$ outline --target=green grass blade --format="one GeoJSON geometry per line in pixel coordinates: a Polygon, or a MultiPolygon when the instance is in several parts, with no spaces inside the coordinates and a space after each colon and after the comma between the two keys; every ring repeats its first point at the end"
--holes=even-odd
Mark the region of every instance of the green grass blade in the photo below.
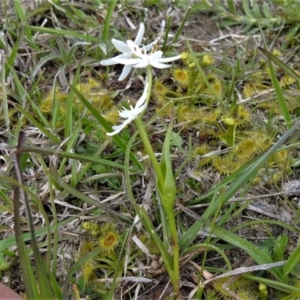
{"type": "Polygon", "coordinates": [[[47,129],[36,120],[27,110],[23,108],[19,105],[16,105],[16,107],[28,120],[29,121],[33,124],[46,136],[54,142],[54,143],[59,144],[61,143],[61,140],[56,136],[51,133],[50,130],[47,129]]]}
{"type": "Polygon", "coordinates": [[[168,252],[165,245],[161,240],[156,232],[154,227],[149,216],[143,207],[140,208],[141,215],[143,219],[143,224],[147,231],[158,248],[159,252],[163,259],[164,264],[170,276],[173,272],[174,274],[173,268],[173,264],[171,255],[168,252]]]}
{"type": "Polygon", "coordinates": [[[69,193],[75,196],[83,201],[95,206],[99,208],[108,214],[109,214],[126,223],[130,222],[133,220],[116,211],[101,203],[100,203],[93,199],[83,194],[77,190],[73,188],[63,181],[59,176],[53,165],[50,165],[50,169],[53,177],[58,184],[62,187],[69,193]]]}
{"type": "Polygon", "coordinates": [[[283,273],[284,279],[287,279],[287,277],[290,273],[295,267],[295,266],[299,264],[300,260],[300,245],[296,247],[290,255],[288,259],[286,264],[283,269],[283,273]]]}
{"type": "MultiPolygon", "coordinates": [[[[20,43],[22,36],[22,34],[20,33],[17,38],[17,39],[14,43],[14,45],[12,49],[11,50],[9,57],[7,58],[6,65],[6,73],[5,75],[7,76],[9,71],[14,68],[13,67],[14,63],[18,54],[19,46],[20,48],[20,43]]],[[[8,48],[8,45],[4,45],[7,46],[8,48]]]]}
{"type": "Polygon", "coordinates": [[[176,43],[178,40],[178,39],[184,28],[184,26],[191,12],[191,8],[188,8],[182,21],[181,22],[180,26],[177,31],[171,43],[171,45],[176,43]]]}
{"type": "Polygon", "coordinates": [[[286,229],[299,235],[300,234],[300,230],[299,229],[284,222],[276,220],[256,220],[252,221],[244,222],[243,223],[238,225],[231,228],[231,232],[234,232],[240,230],[241,228],[248,227],[256,226],[261,225],[265,226],[265,224],[269,224],[274,225],[285,228],[286,229]]]}
{"type": "Polygon", "coordinates": [[[261,13],[260,8],[257,2],[257,0],[255,0],[252,2],[252,6],[251,9],[253,12],[256,18],[260,20],[259,21],[263,18],[261,13]]]}
{"type": "MultiPolygon", "coordinates": [[[[90,163],[86,163],[77,174],[77,181],[79,182],[87,173],[90,168],[91,168],[92,164],[92,163],[88,162],[90,163]]],[[[108,139],[101,144],[99,148],[93,155],[93,157],[99,157],[110,141],[108,139]]]]}
{"type": "Polygon", "coordinates": [[[102,31],[102,40],[103,42],[107,42],[109,38],[109,30],[113,13],[114,13],[115,8],[118,2],[117,0],[111,0],[109,5],[107,13],[105,19],[104,25],[102,31]]]}
{"type": "MultiPolygon", "coordinates": [[[[74,134],[73,125],[74,127],[73,115],[74,95],[74,91],[75,90],[71,89],[68,94],[68,96],[66,106],[66,114],[64,124],[64,133],[66,138],[71,136],[71,139],[75,140],[77,137],[76,138],[76,134],[74,134]]],[[[79,67],[78,67],[75,74],[72,84],[74,87],[78,83],[80,76],[80,72],[81,68],[79,67]]],[[[77,125],[77,131],[80,130],[80,121],[77,125]]],[[[68,146],[71,145],[70,143],[68,146]]]]}
{"type": "Polygon", "coordinates": [[[248,19],[247,21],[252,24],[253,23],[256,21],[256,18],[252,12],[254,12],[250,9],[249,5],[249,1],[247,0],[242,0],[242,5],[244,12],[246,15],[248,19]]]}
{"type": "Polygon", "coordinates": [[[29,25],[25,25],[24,28],[27,29],[31,30],[35,32],[46,33],[52,35],[57,35],[62,36],[79,39],[79,40],[87,42],[99,43],[99,39],[90,35],[88,35],[88,33],[83,34],[79,32],[70,30],[65,30],[56,28],[44,27],[33,26],[29,25]]]}
{"type": "MultiPolygon", "coordinates": [[[[10,238],[6,238],[0,241],[0,253],[1,253],[7,249],[16,245],[16,237],[8,237],[10,238]]],[[[71,217],[59,223],[58,222],[58,227],[61,227],[67,224],[77,218],[78,216],[74,217],[71,217]]],[[[47,233],[47,229],[46,228],[36,229],[35,232],[37,237],[41,236],[47,233]]],[[[25,242],[26,241],[30,241],[31,237],[30,233],[29,232],[27,233],[23,233],[22,236],[25,242]]],[[[50,225],[50,230],[53,230],[55,226],[53,224],[51,227],[50,225]]],[[[0,178],[1,180],[1,176],[0,178]]]]}
{"type": "Polygon", "coordinates": [[[56,52],[51,52],[51,53],[41,58],[40,60],[35,66],[30,76],[31,76],[32,81],[34,79],[39,71],[41,71],[43,65],[44,65],[50,61],[53,61],[58,60],[58,61],[62,60],[61,56],[62,55],[56,52]]]}
{"type": "MultiPolygon", "coordinates": [[[[268,65],[270,73],[271,80],[275,90],[277,98],[280,108],[282,114],[289,129],[292,125],[291,121],[291,117],[281,88],[278,80],[273,66],[271,62],[272,61],[273,61],[267,54],[268,60],[268,65]]],[[[260,49],[265,51],[263,51],[264,54],[268,53],[266,50],[260,48],[260,49]]],[[[271,56],[272,54],[269,53],[271,56]]]]}
{"type": "MultiPolygon", "coordinates": [[[[271,287],[278,290],[283,291],[283,292],[292,294],[293,292],[300,293],[300,288],[287,284],[269,279],[255,276],[246,274],[242,276],[253,281],[254,281],[266,284],[269,287],[271,287]]],[[[286,299],[295,300],[298,298],[279,298],[282,299],[286,299]]]]}
{"type": "MultiPolygon", "coordinates": [[[[273,263],[273,261],[271,257],[264,251],[259,248],[252,243],[225,229],[213,224],[213,225],[211,229],[211,225],[207,225],[205,226],[208,231],[212,230],[212,232],[211,233],[217,236],[228,243],[246,251],[249,255],[256,263],[261,264],[268,264],[273,263]]],[[[271,273],[279,279],[281,279],[282,275],[279,269],[277,268],[273,268],[275,269],[270,269],[269,272],[271,273]]]]}
{"type": "MultiPolygon", "coordinates": [[[[14,200],[16,213],[14,215],[15,219],[17,218],[16,226],[19,224],[20,229],[16,232],[16,236],[18,239],[22,239],[21,228],[19,216],[19,198],[23,200],[25,208],[26,215],[30,230],[31,236],[31,243],[33,251],[35,264],[36,273],[40,291],[40,295],[42,299],[52,299],[54,295],[51,287],[49,284],[49,280],[48,275],[50,270],[46,266],[41,256],[35,233],[35,228],[33,222],[30,208],[28,200],[27,193],[20,187],[15,187],[15,191],[16,195],[14,200]]],[[[16,178],[23,186],[24,184],[23,177],[20,166],[20,156],[21,154],[17,151],[21,148],[24,141],[25,133],[21,131],[19,134],[19,137],[17,149],[13,154],[13,158],[15,169],[16,178]]],[[[23,241],[18,245],[21,246],[22,252],[20,256],[21,261],[22,257],[26,264],[26,268],[23,266],[23,270],[25,278],[29,277],[31,281],[32,280],[30,271],[31,267],[27,253],[24,253],[24,250],[22,246],[23,241]]],[[[34,282],[30,281],[30,285],[33,285],[29,291],[35,293],[34,290],[36,286],[34,282]]]]}
{"type": "Polygon", "coordinates": [[[227,5],[230,12],[231,13],[235,15],[237,14],[235,7],[235,2],[232,0],[227,0],[227,5]]]}
{"type": "MultiPolygon", "coordinates": [[[[5,125],[6,130],[9,130],[10,126],[9,109],[6,85],[5,70],[5,68],[1,68],[0,66],[0,81],[2,96],[2,106],[0,109],[1,114],[3,110],[3,117],[5,125]]],[[[2,57],[2,64],[4,65],[6,64],[5,59],[5,57],[2,57]]]]}
{"type": "MultiPolygon", "coordinates": [[[[76,125],[73,129],[72,134],[70,131],[70,137],[68,140],[66,147],[66,151],[67,153],[72,152],[72,150],[76,144],[77,139],[78,141],[78,137],[80,134],[81,128],[82,125],[81,120],[78,120],[76,125]]],[[[64,158],[61,163],[58,172],[61,177],[64,173],[65,175],[65,165],[68,159],[64,158]]],[[[76,176],[76,172],[75,174],[72,174],[71,181],[74,183],[73,181],[75,176],[76,176]]],[[[74,169],[72,163],[72,170],[74,169]]],[[[70,117],[66,117],[67,120],[70,117]]]]}
{"type": "Polygon", "coordinates": [[[300,82],[300,75],[296,73],[293,69],[286,65],[286,64],[271,53],[265,49],[260,47],[258,47],[272,62],[282,69],[288,74],[296,80],[300,82]]]}
{"type": "Polygon", "coordinates": [[[15,234],[16,238],[15,239],[17,246],[22,274],[25,287],[26,295],[28,299],[39,299],[36,283],[30,261],[27,252],[23,238],[22,234],[20,216],[20,211],[19,213],[20,207],[19,198],[20,196],[18,187],[15,187],[14,192],[15,201],[14,202],[14,226],[15,234]]]}
{"type": "Polygon", "coordinates": [[[89,156],[73,153],[60,151],[56,151],[52,149],[43,148],[32,146],[24,146],[20,151],[21,153],[25,153],[29,152],[42,154],[45,155],[55,155],[62,158],[74,159],[91,163],[94,163],[112,167],[113,168],[120,169],[124,169],[124,166],[113,161],[99,158],[94,156],[89,156]]]}

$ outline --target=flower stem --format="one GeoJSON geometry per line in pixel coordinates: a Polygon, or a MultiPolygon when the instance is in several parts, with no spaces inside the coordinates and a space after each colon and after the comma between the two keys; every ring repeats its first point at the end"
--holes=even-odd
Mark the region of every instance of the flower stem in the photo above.
{"type": "Polygon", "coordinates": [[[171,244],[173,252],[173,277],[172,275],[173,280],[172,281],[174,293],[174,299],[175,299],[179,298],[180,284],[180,268],[179,263],[180,259],[179,254],[179,243],[175,217],[174,210],[167,212],[168,220],[169,227],[171,235],[171,240],[172,244],[171,244]]]}
{"type": "MultiPolygon", "coordinates": [[[[168,207],[167,203],[173,202],[174,203],[176,199],[168,199],[168,197],[162,193],[159,192],[160,199],[164,208],[168,221],[169,229],[171,237],[171,242],[173,258],[173,263],[171,267],[167,268],[173,287],[174,295],[174,299],[179,299],[180,284],[179,259],[179,245],[178,236],[174,211],[174,207],[168,207]]],[[[159,186],[164,187],[166,178],[163,173],[160,165],[157,160],[146,131],[142,121],[142,114],[136,118],[135,121],[138,131],[156,174],[156,181],[159,186]]],[[[150,100],[153,80],[152,77],[152,70],[151,66],[147,66],[147,72],[148,88],[146,100],[147,106],[148,106],[150,100]]]]}
{"type": "Polygon", "coordinates": [[[148,107],[148,105],[150,100],[152,89],[153,79],[152,72],[152,68],[149,64],[149,66],[147,66],[147,78],[149,86],[147,93],[147,96],[146,101],[148,107]]]}
{"type": "MultiPolygon", "coordinates": [[[[149,140],[148,137],[147,133],[144,126],[142,122],[142,118],[143,114],[142,112],[135,120],[135,123],[137,127],[140,136],[144,145],[144,146],[156,173],[157,178],[158,182],[164,183],[164,177],[159,164],[155,156],[153,149],[149,140]]],[[[147,71],[148,89],[146,99],[147,107],[148,105],[150,100],[152,88],[153,79],[152,78],[152,68],[151,66],[147,66],[147,71]]]]}
{"type": "MultiPolygon", "coordinates": [[[[167,216],[169,228],[171,236],[171,243],[173,254],[173,267],[172,274],[169,274],[173,286],[174,294],[174,299],[178,299],[179,295],[180,284],[179,259],[179,244],[176,223],[174,212],[173,208],[171,209],[166,209],[165,212],[167,216]]],[[[159,164],[156,158],[145,129],[141,120],[139,116],[135,121],[138,130],[141,138],[148,154],[151,162],[155,171],[157,178],[157,182],[164,184],[165,179],[159,164]]],[[[165,199],[164,195],[160,195],[161,201],[163,204],[165,201],[169,201],[172,199],[165,199]]]]}
{"type": "Polygon", "coordinates": [[[137,127],[138,131],[143,143],[147,153],[149,156],[151,162],[155,171],[157,178],[158,182],[162,182],[164,181],[164,177],[159,164],[156,158],[150,142],[146,131],[141,119],[141,116],[140,116],[135,119],[135,123],[137,127]]]}

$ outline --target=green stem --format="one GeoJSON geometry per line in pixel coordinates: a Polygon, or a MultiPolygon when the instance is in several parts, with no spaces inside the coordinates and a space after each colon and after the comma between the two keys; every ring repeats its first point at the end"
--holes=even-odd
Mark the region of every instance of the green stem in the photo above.
{"type": "Polygon", "coordinates": [[[146,102],[148,107],[148,105],[150,100],[152,88],[153,81],[152,72],[152,68],[151,66],[147,66],[147,78],[149,86],[148,88],[146,102]]]}
{"type": "Polygon", "coordinates": [[[174,299],[175,299],[179,298],[180,284],[180,268],[179,263],[180,259],[179,252],[179,241],[177,231],[176,222],[175,217],[174,210],[167,212],[169,228],[170,230],[172,242],[173,256],[173,273],[171,278],[173,279],[172,281],[174,293],[174,299]]]}
{"type": "MultiPolygon", "coordinates": [[[[159,195],[167,216],[169,228],[171,236],[171,244],[173,252],[173,263],[171,267],[168,259],[168,255],[163,256],[165,260],[164,262],[169,274],[173,287],[174,295],[174,299],[179,299],[180,282],[179,261],[179,243],[174,212],[173,207],[168,208],[165,204],[172,199],[165,199],[165,195],[159,193],[159,195]]],[[[142,120],[143,113],[135,119],[135,123],[138,131],[156,174],[156,182],[162,186],[164,186],[165,182],[165,177],[163,173],[160,165],[157,160],[146,131],[144,126],[142,120]]],[[[152,70],[151,66],[147,66],[147,72],[148,88],[146,102],[148,106],[150,100],[153,80],[152,77],[152,70]]],[[[163,246],[159,243],[161,242],[156,241],[157,245],[163,246]]]]}
{"type": "MultiPolygon", "coordinates": [[[[148,82],[148,88],[146,98],[147,107],[148,107],[151,96],[153,82],[152,73],[152,68],[151,66],[147,66],[147,75],[146,79],[148,82]]],[[[140,114],[139,117],[141,120],[143,116],[146,111],[146,110],[140,114]]]]}
{"type": "Polygon", "coordinates": [[[118,1],[116,0],[111,0],[108,9],[105,19],[104,25],[102,31],[102,41],[107,42],[109,38],[109,28],[111,23],[112,16],[118,1]]]}
{"type": "MultiPolygon", "coordinates": [[[[142,121],[142,117],[144,113],[142,113],[135,119],[135,123],[137,127],[140,136],[145,147],[146,151],[155,170],[158,182],[164,183],[164,177],[159,164],[156,158],[152,147],[150,142],[148,138],[148,136],[142,121]]],[[[153,79],[152,78],[152,68],[151,66],[147,66],[147,72],[148,88],[146,102],[148,107],[148,105],[150,100],[152,88],[153,79]]]]}
{"type": "Polygon", "coordinates": [[[159,182],[164,182],[164,177],[159,164],[156,158],[150,142],[148,138],[148,136],[141,119],[141,116],[140,116],[135,119],[135,123],[137,127],[139,133],[145,148],[148,155],[156,173],[158,183],[159,182]]]}

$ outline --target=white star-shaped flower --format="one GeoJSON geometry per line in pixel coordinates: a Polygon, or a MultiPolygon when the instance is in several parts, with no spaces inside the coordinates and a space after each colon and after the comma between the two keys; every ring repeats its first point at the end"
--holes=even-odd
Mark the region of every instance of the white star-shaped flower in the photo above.
{"type": "Polygon", "coordinates": [[[119,112],[119,116],[125,120],[122,124],[118,125],[112,127],[114,131],[106,133],[108,136],[112,136],[118,133],[130,123],[135,119],[145,110],[147,106],[147,102],[146,101],[149,83],[147,82],[145,85],[145,87],[142,95],[134,107],[130,104],[130,109],[127,109],[123,107],[123,110],[119,112]]]}
{"type": "MultiPolygon", "coordinates": [[[[113,39],[112,38],[112,42],[115,47],[121,54],[115,57],[101,61],[101,65],[106,66],[112,65],[119,64],[119,59],[126,59],[130,61],[134,60],[133,54],[132,51],[125,42],[119,40],[113,39]]],[[[143,23],[141,23],[140,26],[138,33],[135,39],[133,43],[138,46],[142,43],[143,36],[145,31],[145,27],[143,23]]],[[[132,68],[132,64],[136,63],[134,62],[129,64],[125,64],[122,72],[118,80],[121,81],[127,77],[130,72],[132,68]]],[[[153,43],[150,44],[143,47],[148,51],[152,48],[153,44],[153,43]]]]}
{"type": "Polygon", "coordinates": [[[178,59],[182,57],[179,55],[172,57],[168,57],[164,58],[162,57],[163,53],[161,50],[155,51],[151,51],[148,55],[146,47],[141,48],[136,44],[128,39],[127,44],[128,47],[132,53],[134,58],[120,57],[116,57],[115,61],[126,66],[132,66],[135,68],[145,68],[150,65],[152,67],[161,69],[168,68],[172,65],[165,63],[167,63],[178,59]]]}

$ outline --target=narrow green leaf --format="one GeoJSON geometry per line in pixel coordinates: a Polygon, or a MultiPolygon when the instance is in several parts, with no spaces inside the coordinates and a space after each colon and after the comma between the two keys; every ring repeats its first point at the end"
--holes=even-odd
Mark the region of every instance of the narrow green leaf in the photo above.
{"type": "Polygon", "coordinates": [[[113,216],[126,223],[131,222],[132,220],[124,215],[118,212],[99,202],[83,194],[76,189],[71,187],[60,178],[56,170],[53,165],[50,165],[50,169],[53,177],[58,184],[62,187],[69,193],[86,202],[97,207],[98,207],[105,212],[113,216]]]}
{"type": "MultiPolygon", "coordinates": [[[[161,240],[154,227],[149,217],[144,208],[137,205],[136,201],[133,194],[132,189],[130,177],[130,172],[129,157],[130,151],[132,144],[136,137],[137,133],[135,133],[130,139],[128,143],[127,148],[125,155],[125,182],[128,196],[137,214],[142,221],[143,226],[144,226],[154,242],[159,249],[160,253],[162,257],[167,270],[169,274],[172,274],[173,268],[172,263],[172,259],[165,245],[161,240]]],[[[163,231],[166,232],[166,219],[162,215],[162,223],[163,231]]]]}
{"type": "Polygon", "coordinates": [[[61,36],[75,38],[83,41],[90,42],[99,43],[99,39],[90,35],[87,33],[82,34],[77,31],[58,29],[59,28],[43,27],[33,26],[29,25],[25,25],[24,28],[27,29],[37,32],[45,33],[53,35],[59,35],[61,36]]]}
{"type": "Polygon", "coordinates": [[[173,265],[171,256],[168,252],[165,245],[164,244],[160,239],[157,233],[156,232],[154,227],[149,216],[142,206],[140,209],[141,214],[143,218],[143,224],[145,227],[147,231],[158,248],[159,252],[163,259],[164,264],[169,274],[170,277],[174,271],[173,270],[173,265]]]}
{"type": "Polygon", "coordinates": [[[270,10],[269,4],[265,2],[263,2],[263,4],[262,9],[264,14],[267,19],[269,19],[273,17],[273,15],[271,11],[270,10]]]}
{"type": "Polygon", "coordinates": [[[265,49],[258,47],[272,62],[282,69],[288,74],[296,80],[300,82],[300,75],[296,73],[293,69],[288,66],[282,61],[276,57],[271,53],[265,49]]]}
{"type": "Polygon", "coordinates": [[[61,140],[50,132],[51,131],[47,129],[36,120],[26,109],[22,108],[22,106],[17,104],[16,107],[29,121],[33,124],[46,136],[54,142],[54,143],[59,144],[61,143],[61,140]]]}
{"type": "MultiPolygon", "coordinates": [[[[30,229],[31,237],[31,246],[32,246],[35,264],[35,268],[39,289],[40,298],[45,299],[53,299],[54,296],[51,285],[49,285],[49,278],[50,270],[45,264],[42,258],[39,248],[35,233],[35,227],[33,221],[27,194],[25,190],[18,186],[15,186],[15,196],[14,200],[15,208],[14,216],[16,220],[16,225],[20,228],[16,228],[16,232],[17,244],[18,240],[22,242],[18,244],[18,248],[20,259],[25,260],[26,267],[23,266],[22,272],[24,276],[30,278],[30,285],[34,285],[30,289],[33,293],[36,288],[36,284],[33,282],[31,277],[32,269],[27,252],[25,254],[25,245],[22,239],[21,229],[20,225],[19,208],[19,198],[23,200],[27,221],[30,229]],[[19,250],[19,246],[21,247],[19,250]]],[[[23,175],[21,171],[20,164],[20,159],[21,153],[17,150],[21,149],[25,139],[25,133],[22,131],[20,131],[18,141],[17,149],[12,155],[14,163],[16,178],[20,184],[24,185],[23,175]]],[[[44,213],[43,217],[47,217],[44,213]]],[[[48,233],[48,239],[49,237],[49,231],[48,233]]],[[[49,227],[46,228],[49,230],[49,227]]]]}
{"type": "Polygon", "coordinates": [[[274,261],[280,261],[284,260],[285,251],[287,250],[288,238],[288,236],[286,235],[280,235],[275,239],[273,249],[273,257],[274,261]]]}
{"type": "Polygon", "coordinates": [[[236,4],[235,4],[233,0],[227,0],[227,5],[230,12],[231,13],[235,15],[236,14],[237,14],[235,7],[236,4]]]}
{"type": "Polygon", "coordinates": [[[62,59],[61,54],[58,53],[54,51],[49,54],[41,58],[37,64],[35,64],[35,66],[32,72],[31,71],[31,76],[30,76],[32,80],[33,80],[38,72],[41,71],[42,66],[50,61],[54,60],[57,61],[61,61],[62,59]]]}
{"type": "MultiPolygon", "coordinates": [[[[74,98],[74,91],[72,88],[68,94],[68,97],[66,103],[66,116],[64,122],[64,133],[66,138],[69,137],[75,141],[76,137],[75,130],[73,130],[74,123],[73,118],[73,114],[74,98]]],[[[79,66],[76,70],[75,75],[73,79],[72,84],[74,87],[79,82],[81,69],[79,66]]],[[[77,127],[77,131],[79,135],[80,127],[80,122],[78,122],[77,127]]],[[[67,145],[71,147],[71,144],[67,145]]]]}
{"type": "Polygon", "coordinates": [[[252,6],[251,8],[256,18],[261,19],[262,19],[262,14],[261,16],[260,8],[257,2],[257,0],[255,0],[252,2],[252,6]]]}
{"type": "MultiPolygon", "coordinates": [[[[250,242],[243,238],[229,231],[214,224],[212,225],[214,226],[209,225],[205,225],[208,231],[212,230],[212,232],[211,233],[217,236],[228,243],[246,251],[249,255],[256,263],[261,264],[266,264],[273,263],[273,261],[271,257],[264,251],[250,242]]],[[[275,269],[270,269],[269,272],[271,273],[279,279],[281,279],[282,275],[279,269],[277,268],[273,268],[275,269]]]]}
{"type": "MultiPolygon", "coordinates": [[[[157,188],[159,188],[162,204],[168,215],[169,211],[174,209],[174,205],[176,194],[176,187],[172,168],[170,151],[172,131],[173,125],[172,127],[172,122],[170,122],[165,138],[164,142],[160,167],[162,171],[164,178],[164,182],[157,182],[157,188]]],[[[158,181],[160,179],[157,177],[158,181]]]]}
{"type": "MultiPolygon", "coordinates": [[[[16,186],[14,188],[14,227],[19,258],[20,263],[25,287],[26,294],[29,299],[38,299],[39,294],[37,289],[36,282],[35,277],[34,279],[33,269],[31,265],[23,238],[22,234],[20,214],[20,199],[22,199],[24,203],[25,207],[26,215],[28,219],[29,227],[33,225],[31,221],[28,217],[28,204],[26,194],[20,187],[16,186]]],[[[12,155],[15,167],[15,179],[23,185],[23,179],[21,171],[19,162],[20,154],[15,151],[12,155]]],[[[24,135],[20,133],[18,144],[18,148],[21,147],[24,135]]],[[[34,229],[30,230],[31,238],[34,236],[34,229]]]]}
{"type": "Polygon", "coordinates": [[[32,146],[24,146],[21,150],[20,148],[20,153],[28,153],[26,152],[36,153],[44,155],[55,155],[59,157],[71,159],[74,159],[87,162],[108,166],[119,169],[124,169],[124,166],[113,161],[99,158],[94,156],[89,156],[68,152],[58,151],[52,150],[54,149],[43,148],[32,146]]]}
{"type": "Polygon", "coordinates": [[[17,38],[12,49],[11,49],[9,57],[7,58],[6,65],[6,71],[5,73],[6,77],[8,76],[9,72],[12,68],[13,70],[14,63],[16,60],[16,56],[18,55],[18,51],[20,46],[19,46],[21,39],[23,35],[20,33],[17,38]]]}
{"type": "Polygon", "coordinates": [[[283,269],[283,275],[286,280],[287,277],[290,273],[300,261],[300,245],[293,250],[293,251],[289,257],[286,264],[283,269]]]}
{"type": "Polygon", "coordinates": [[[109,6],[106,15],[104,24],[102,30],[102,39],[105,43],[106,42],[109,40],[109,30],[110,26],[112,23],[111,21],[113,13],[114,13],[115,8],[118,3],[118,1],[116,0],[112,0],[109,2],[109,6]]]}
{"type": "MultiPolygon", "coordinates": [[[[300,293],[300,288],[294,286],[270,279],[265,278],[251,275],[245,274],[243,277],[251,280],[252,281],[260,282],[265,284],[269,287],[282,291],[286,293],[294,293],[292,292],[300,293]]],[[[291,300],[296,300],[296,298],[288,298],[291,300]]],[[[283,299],[285,298],[280,298],[283,299]]]]}
{"type": "Polygon", "coordinates": [[[242,0],[242,3],[243,9],[248,19],[247,21],[251,23],[249,24],[252,24],[256,22],[256,18],[252,13],[252,11],[249,6],[249,1],[247,0],[242,0]]]}
{"type": "MultiPolygon", "coordinates": [[[[8,237],[10,238],[6,238],[0,241],[0,253],[7,249],[16,245],[16,237],[8,237]]],[[[60,228],[77,218],[78,216],[74,217],[71,217],[59,223],[58,224],[59,229],[60,228]]],[[[35,232],[37,237],[41,236],[47,233],[47,229],[46,228],[36,229],[35,232]]],[[[22,234],[22,236],[24,241],[30,241],[31,237],[30,232],[22,234]]],[[[53,225],[49,227],[51,228],[49,229],[53,230],[55,226],[53,225]]]]}
{"type": "MultiPolygon", "coordinates": [[[[285,65],[284,63],[279,60],[265,49],[259,48],[269,59],[268,63],[270,74],[271,79],[276,93],[277,98],[280,108],[282,114],[289,129],[292,126],[291,121],[291,117],[281,88],[279,83],[273,66],[271,62],[272,60],[273,62],[275,57],[276,59],[276,63],[280,62],[281,66],[285,65]]],[[[287,69],[287,66],[284,67],[287,69]]],[[[291,72],[291,71],[292,70],[288,71],[291,72]]]]}
{"type": "Polygon", "coordinates": [[[171,45],[177,43],[178,39],[184,28],[184,26],[188,18],[191,13],[191,8],[189,7],[186,12],[182,21],[180,22],[180,26],[177,31],[171,43],[171,45]]]}
{"type": "Polygon", "coordinates": [[[18,18],[19,16],[20,21],[24,22],[24,24],[26,20],[26,16],[24,10],[24,5],[19,1],[21,0],[14,0],[14,5],[18,18]]]}

